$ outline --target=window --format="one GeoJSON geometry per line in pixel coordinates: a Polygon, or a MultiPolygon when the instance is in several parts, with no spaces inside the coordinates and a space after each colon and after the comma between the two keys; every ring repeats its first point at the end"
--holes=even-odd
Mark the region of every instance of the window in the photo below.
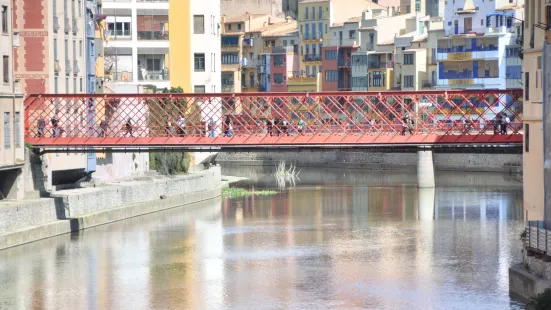
{"type": "Polygon", "coordinates": [[[9,149],[11,145],[11,135],[10,116],[10,112],[4,112],[4,148],[9,149]]]}
{"type": "Polygon", "coordinates": [[[73,78],[73,93],[77,93],[77,78],[73,78]]]}
{"type": "Polygon", "coordinates": [[[195,85],[194,88],[194,93],[205,93],[205,86],[203,85],[195,85]]]}
{"type": "Polygon", "coordinates": [[[1,13],[2,31],[4,34],[8,33],[8,7],[6,6],[2,6],[1,9],[2,9],[1,13]]]}
{"type": "Polygon", "coordinates": [[[70,77],[66,76],[65,81],[65,93],[69,93],[69,78],[70,77]]]}
{"type": "Polygon", "coordinates": [[[21,146],[21,142],[20,123],[21,119],[20,118],[20,112],[15,112],[14,127],[14,133],[15,143],[15,147],[19,147],[21,146]]]}
{"type": "Polygon", "coordinates": [[[240,30],[242,29],[242,27],[241,23],[238,23],[237,25],[237,29],[240,30]]]}
{"type": "Polygon", "coordinates": [[[228,30],[232,30],[232,24],[229,24],[228,26],[228,30]]]}
{"type": "Polygon", "coordinates": [[[530,83],[529,78],[529,72],[525,72],[525,84],[524,82],[525,87],[525,91],[524,92],[525,96],[525,100],[529,100],[530,83]]]}
{"type": "Polygon", "coordinates": [[[9,56],[4,55],[3,58],[3,82],[5,83],[9,83],[9,56]]]}
{"type": "Polygon", "coordinates": [[[83,42],[81,39],[79,42],[79,56],[82,57],[83,57],[83,42]]]}
{"type": "MultiPolygon", "coordinates": [[[[322,19],[323,18],[322,7],[320,6],[317,8],[319,9],[318,14],[318,19],[322,19]]],[[[321,27],[320,30],[321,32],[321,27]]]]}
{"type": "Polygon", "coordinates": [[[75,2],[75,0],[72,0],[71,5],[71,10],[73,19],[74,18],[76,17],[75,2]]]}
{"type": "Polygon", "coordinates": [[[513,25],[513,19],[511,17],[507,17],[506,24],[507,28],[511,28],[513,25]]]}
{"type": "Polygon", "coordinates": [[[373,85],[374,87],[378,87],[385,86],[382,83],[383,79],[382,78],[382,72],[378,71],[374,72],[373,73],[373,85]]]}
{"type": "Polygon", "coordinates": [[[525,152],[527,153],[529,152],[530,138],[530,129],[529,124],[525,124],[524,136],[525,146],[525,152]]]}
{"type": "Polygon", "coordinates": [[[410,5],[407,5],[406,8],[406,13],[411,13],[411,9],[410,5]]]}
{"type": "Polygon", "coordinates": [[[307,6],[305,9],[305,18],[306,20],[309,19],[309,9],[307,6]]]}
{"type": "Polygon", "coordinates": [[[287,45],[287,40],[283,40],[282,43],[282,44],[285,48],[287,45]]]}
{"type": "Polygon", "coordinates": [[[81,0],[78,0],[78,5],[77,9],[79,17],[80,16],[82,16],[82,4],[81,0]]]}
{"type": "Polygon", "coordinates": [[[325,59],[328,60],[333,60],[337,59],[337,50],[325,50],[325,59]]]}
{"type": "Polygon", "coordinates": [[[338,79],[338,71],[336,70],[325,70],[325,81],[330,82],[336,82],[338,79]]]}
{"type": "Polygon", "coordinates": [[[239,59],[238,54],[234,53],[222,53],[222,64],[237,64],[239,63],[239,59]]]}
{"type": "Polygon", "coordinates": [[[484,26],[484,19],[481,19],[481,26],[484,26]]]}
{"type": "Polygon", "coordinates": [[[354,30],[350,30],[349,33],[349,39],[355,39],[356,35],[356,31],[354,30]]]}
{"type": "Polygon", "coordinates": [[[84,92],[83,87],[83,78],[80,78],[80,91],[81,93],[84,92]]]}
{"type": "Polygon", "coordinates": [[[111,34],[115,36],[115,38],[120,37],[130,37],[131,35],[130,22],[115,22],[113,23],[108,23],[108,30],[109,30],[111,34]]]}
{"type": "Polygon", "coordinates": [[[58,82],[58,78],[56,75],[54,78],[54,93],[57,94],[59,93],[58,82]]]}
{"type": "Polygon", "coordinates": [[[279,74],[277,73],[275,74],[274,75],[274,84],[281,85],[283,84],[283,74],[279,73],[279,74]]]}
{"type": "Polygon", "coordinates": [[[414,86],[414,76],[412,75],[405,75],[404,78],[404,87],[413,88],[414,86]]]}
{"type": "Polygon", "coordinates": [[[69,44],[67,39],[66,38],[64,42],[66,44],[64,45],[65,51],[65,60],[68,60],[69,58],[69,44]]]}
{"type": "Polygon", "coordinates": [[[404,65],[413,65],[414,63],[414,59],[413,54],[404,54],[404,65]]]}
{"type": "Polygon", "coordinates": [[[486,27],[490,27],[491,23],[491,16],[487,16],[486,19],[486,27]]]}
{"type": "Polygon", "coordinates": [[[308,64],[305,69],[306,69],[306,76],[310,76],[310,67],[308,64]]]}
{"type": "Polygon", "coordinates": [[[205,70],[205,54],[194,54],[194,68],[196,72],[204,72],[205,70]]]}
{"type": "Polygon", "coordinates": [[[312,7],[312,19],[316,20],[314,19],[316,19],[316,15],[315,12],[316,14],[315,7],[312,7]]]}
{"type": "Polygon", "coordinates": [[[273,55],[274,61],[274,66],[277,67],[282,67],[284,64],[284,59],[283,55],[275,55],[274,57],[273,55]]]}
{"type": "Polygon", "coordinates": [[[352,87],[357,88],[367,88],[367,77],[353,77],[352,80],[352,87]]]}
{"type": "Polygon", "coordinates": [[[73,40],[73,61],[76,61],[77,59],[77,49],[76,40],[73,40]]]}
{"type": "Polygon", "coordinates": [[[69,0],[64,0],[64,17],[67,18],[68,18],[68,10],[67,5],[68,7],[67,1],[69,0]]]}
{"type": "Polygon", "coordinates": [[[194,24],[194,34],[204,34],[204,15],[195,15],[193,16],[194,24]]]}
{"type": "Polygon", "coordinates": [[[329,32],[328,31],[328,26],[329,25],[325,24],[325,33],[329,32]]]}

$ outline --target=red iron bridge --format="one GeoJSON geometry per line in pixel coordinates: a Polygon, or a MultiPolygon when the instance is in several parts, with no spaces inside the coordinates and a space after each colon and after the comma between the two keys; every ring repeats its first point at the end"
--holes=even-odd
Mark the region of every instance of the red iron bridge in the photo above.
{"type": "Polygon", "coordinates": [[[155,149],[201,151],[295,150],[351,149],[428,148],[514,148],[520,151],[523,140],[522,90],[449,90],[445,91],[336,92],[302,93],[177,94],[173,93],[153,94],[92,94],[58,95],[48,94],[32,95],[25,99],[25,141],[46,152],[96,149],[104,151],[155,149]]]}

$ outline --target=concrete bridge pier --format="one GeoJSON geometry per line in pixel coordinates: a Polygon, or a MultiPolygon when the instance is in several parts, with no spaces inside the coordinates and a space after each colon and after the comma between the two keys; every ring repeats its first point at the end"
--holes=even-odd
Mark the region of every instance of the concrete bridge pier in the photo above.
{"type": "Polygon", "coordinates": [[[430,150],[422,150],[418,152],[417,178],[418,184],[418,188],[434,188],[435,186],[434,164],[433,161],[433,152],[430,150]]]}

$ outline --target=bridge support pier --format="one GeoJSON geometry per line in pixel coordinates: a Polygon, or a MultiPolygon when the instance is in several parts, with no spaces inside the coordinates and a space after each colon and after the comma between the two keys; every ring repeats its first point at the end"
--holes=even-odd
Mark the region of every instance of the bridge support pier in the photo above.
{"type": "Polygon", "coordinates": [[[430,150],[424,150],[422,151],[418,151],[417,179],[418,183],[418,188],[434,188],[435,186],[434,164],[433,161],[433,152],[430,150]]]}

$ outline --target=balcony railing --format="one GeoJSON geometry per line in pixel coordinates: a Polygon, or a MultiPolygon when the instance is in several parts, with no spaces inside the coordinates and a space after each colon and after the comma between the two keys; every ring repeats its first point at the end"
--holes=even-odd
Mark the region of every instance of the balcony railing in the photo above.
{"type": "Polygon", "coordinates": [[[394,68],[394,62],[392,61],[384,61],[380,62],[374,61],[372,62],[368,62],[368,67],[371,69],[375,69],[390,68],[394,68]]]}
{"type": "Polygon", "coordinates": [[[144,73],[140,73],[138,76],[138,80],[143,81],[166,81],[170,79],[170,77],[168,69],[164,69],[166,70],[154,71],[147,71],[147,69],[144,73]]]}
{"type": "Polygon", "coordinates": [[[323,39],[323,34],[322,32],[318,32],[314,33],[306,32],[303,39],[306,40],[319,40],[323,39]]]}
{"type": "Polygon", "coordinates": [[[462,72],[448,72],[441,75],[439,75],[439,79],[473,79],[494,78],[499,78],[499,74],[495,75],[487,74],[485,74],[481,76],[475,76],[475,74],[471,71],[466,71],[462,72]]]}
{"type": "Polygon", "coordinates": [[[221,87],[222,92],[228,93],[229,92],[234,92],[234,86],[233,84],[229,85],[224,85],[224,83],[221,87]]]}
{"type": "Polygon", "coordinates": [[[345,82],[339,81],[338,84],[338,89],[340,90],[344,90],[351,89],[351,83],[349,82],[345,82]]]}
{"type": "Polygon", "coordinates": [[[65,34],[69,34],[71,30],[71,26],[69,18],[64,18],[64,30],[65,34]]]}
{"type": "Polygon", "coordinates": [[[75,18],[73,18],[72,21],[72,28],[73,34],[77,34],[79,30],[78,24],[78,20],[75,18]]]}
{"type": "Polygon", "coordinates": [[[431,88],[433,87],[433,83],[431,81],[427,80],[423,80],[422,83],[422,88],[431,88]]]}
{"type": "Polygon", "coordinates": [[[138,36],[138,40],[152,40],[156,41],[157,40],[161,41],[168,40],[169,38],[169,32],[167,31],[138,31],[137,34],[138,36]]]}
{"type": "Polygon", "coordinates": [[[317,55],[305,55],[303,59],[304,62],[308,62],[321,61],[321,56],[317,55]]]}
{"type": "Polygon", "coordinates": [[[66,58],[65,65],[65,70],[67,75],[70,75],[72,71],[71,68],[71,61],[67,59],[66,58]]]}
{"type": "Polygon", "coordinates": [[[338,66],[341,67],[351,67],[351,59],[339,59],[338,62],[338,66]]]}
{"type": "Polygon", "coordinates": [[[478,46],[475,48],[467,48],[464,46],[457,46],[445,48],[438,48],[437,51],[439,53],[447,53],[468,52],[476,52],[493,51],[497,51],[498,47],[494,45],[489,45],[491,46],[478,46]]]}
{"type": "Polygon", "coordinates": [[[73,62],[73,72],[76,76],[80,71],[80,69],[78,63],[78,62],[79,61],[75,60],[73,62]]]}
{"type": "Polygon", "coordinates": [[[117,72],[113,72],[112,76],[113,80],[113,81],[122,82],[129,82],[133,81],[133,73],[130,71],[121,71],[117,72]]]}
{"type": "Polygon", "coordinates": [[[251,60],[247,59],[245,63],[243,65],[244,68],[254,68],[260,65],[260,62],[257,60],[251,60]]]}

